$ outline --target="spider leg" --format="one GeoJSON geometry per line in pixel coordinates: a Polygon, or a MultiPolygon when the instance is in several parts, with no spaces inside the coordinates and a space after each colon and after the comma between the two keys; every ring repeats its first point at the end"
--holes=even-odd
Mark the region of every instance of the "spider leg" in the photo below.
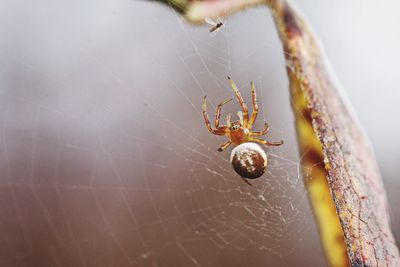
{"type": "Polygon", "coordinates": [[[231,143],[232,145],[232,141],[230,140],[228,140],[228,141],[221,145],[218,149],[219,152],[221,152],[225,150],[231,143]]]}
{"type": "Polygon", "coordinates": [[[228,76],[229,81],[234,92],[238,101],[242,108],[243,112],[243,117],[244,123],[243,125],[246,129],[249,121],[248,111],[248,108],[244,102],[244,101],[238,89],[232,79],[228,76]]]}
{"type": "Polygon", "coordinates": [[[210,132],[217,135],[225,135],[226,133],[227,127],[220,127],[216,129],[213,129],[211,126],[209,119],[208,114],[206,110],[206,96],[204,96],[203,100],[202,109],[203,117],[207,128],[209,132],[210,132]]]}
{"type": "Polygon", "coordinates": [[[279,146],[283,144],[283,140],[282,140],[278,142],[269,142],[265,140],[258,138],[256,138],[250,137],[249,140],[250,141],[256,142],[264,145],[271,146],[279,146]]]}
{"type": "Polygon", "coordinates": [[[248,128],[251,129],[257,117],[258,111],[258,107],[254,82],[251,82],[251,89],[252,97],[253,111],[250,119],[249,122],[248,128]]]}
{"type": "Polygon", "coordinates": [[[226,99],[226,100],[219,103],[216,109],[215,122],[215,127],[218,128],[219,128],[219,122],[220,118],[223,105],[227,104],[228,102],[232,101],[232,98],[228,98],[230,99],[226,99]]]}
{"type": "Polygon", "coordinates": [[[268,123],[265,122],[265,127],[263,131],[250,131],[250,135],[253,136],[261,136],[266,135],[269,130],[269,126],[268,123]]]}

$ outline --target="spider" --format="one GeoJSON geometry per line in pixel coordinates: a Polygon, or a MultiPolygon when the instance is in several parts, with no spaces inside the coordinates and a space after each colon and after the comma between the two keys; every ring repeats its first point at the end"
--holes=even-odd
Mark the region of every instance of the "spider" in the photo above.
{"type": "Polygon", "coordinates": [[[215,130],[211,126],[206,108],[206,97],[204,95],[202,107],[204,120],[207,127],[208,131],[216,135],[223,135],[228,136],[229,140],[222,144],[218,149],[218,151],[222,152],[232,144],[238,145],[247,142],[254,142],[269,146],[279,146],[283,144],[282,140],[278,142],[270,142],[257,137],[266,135],[269,130],[269,125],[265,122],[263,131],[251,131],[252,127],[257,117],[258,111],[258,107],[254,83],[251,81],[251,87],[253,110],[250,119],[248,109],[238,89],[232,79],[228,75],[228,79],[238,102],[243,110],[237,112],[239,120],[231,122],[231,118],[230,113],[227,117],[227,125],[220,125],[221,110],[223,106],[232,100],[232,98],[226,99],[217,105],[215,119],[215,130]]]}

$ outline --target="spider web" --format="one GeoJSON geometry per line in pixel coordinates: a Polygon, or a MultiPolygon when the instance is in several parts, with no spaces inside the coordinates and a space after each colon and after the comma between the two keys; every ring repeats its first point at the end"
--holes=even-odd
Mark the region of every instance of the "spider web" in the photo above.
{"type": "MultiPolygon", "coordinates": [[[[152,4],[120,1],[112,3],[96,3],[95,8],[78,10],[67,2],[48,11],[36,6],[30,16],[21,11],[13,11],[26,18],[16,26],[5,24],[15,32],[15,44],[1,42],[2,51],[14,51],[2,56],[11,67],[4,71],[1,102],[1,148],[0,153],[1,201],[10,205],[0,210],[3,224],[1,235],[2,265],[57,266],[246,266],[264,266],[268,263],[274,266],[300,265],[306,266],[323,264],[323,259],[312,254],[322,255],[306,192],[303,186],[285,73],[285,63],[270,15],[266,9],[251,10],[231,18],[213,38],[206,27],[192,27],[163,7],[152,4]],[[267,173],[250,187],[242,181],[232,169],[228,160],[231,148],[222,153],[215,151],[226,138],[210,135],[201,117],[201,100],[204,95],[208,95],[208,113],[213,116],[217,102],[233,96],[226,75],[234,79],[246,101],[250,107],[250,80],[254,80],[260,108],[254,129],[261,129],[265,120],[271,125],[271,132],[265,137],[272,141],[285,140],[285,146],[267,149],[269,160],[267,173]],[[63,14],[72,14],[79,24],[71,23],[71,17],[63,14]]],[[[224,107],[222,118],[239,111],[239,105],[233,102],[224,107]]],[[[20,8],[17,2],[12,8],[20,8]]]]}

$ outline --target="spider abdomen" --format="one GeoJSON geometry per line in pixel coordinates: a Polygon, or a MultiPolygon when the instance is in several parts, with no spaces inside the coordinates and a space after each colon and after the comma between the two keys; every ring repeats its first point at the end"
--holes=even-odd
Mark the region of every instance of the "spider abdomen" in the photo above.
{"type": "Polygon", "coordinates": [[[231,153],[230,161],[235,171],[243,178],[251,179],[255,179],[263,175],[267,167],[267,156],[264,150],[256,143],[246,142],[234,148],[231,153]]]}

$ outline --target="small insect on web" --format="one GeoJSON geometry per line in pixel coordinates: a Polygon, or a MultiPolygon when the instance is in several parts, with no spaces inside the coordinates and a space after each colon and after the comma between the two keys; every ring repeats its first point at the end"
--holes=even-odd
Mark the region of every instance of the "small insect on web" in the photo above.
{"type": "Polygon", "coordinates": [[[213,36],[218,32],[222,29],[221,28],[227,23],[224,22],[219,18],[215,21],[210,18],[205,18],[205,22],[211,26],[210,30],[211,36],[213,36]]]}
{"type": "Polygon", "coordinates": [[[232,144],[239,145],[232,151],[231,158],[231,162],[235,170],[242,178],[245,182],[251,185],[246,179],[254,179],[259,177],[265,172],[267,165],[267,157],[263,149],[255,143],[270,146],[279,146],[283,144],[282,140],[278,142],[270,142],[258,137],[268,134],[269,126],[265,121],[263,131],[252,131],[253,125],[257,117],[258,111],[258,107],[255,88],[253,82],[251,82],[251,87],[253,110],[250,118],[248,108],[243,99],[237,87],[231,78],[228,75],[228,79],[233,90],[237,100],[241,107],[242,111],[238,111],[239,120],[231,122],[231,115],[227,116],[226,125],[220,125],[220,119],[222,107],[233,99],[228,99],[221,102],[217,105],[214,125],[215,123],[215,129],[212,128],[206,109],[206,96],[204,96],[202,108],[204,120],[208,130],[215,135],[227,136],[229,139],[217,149],[222,152],[232,144]]]}

